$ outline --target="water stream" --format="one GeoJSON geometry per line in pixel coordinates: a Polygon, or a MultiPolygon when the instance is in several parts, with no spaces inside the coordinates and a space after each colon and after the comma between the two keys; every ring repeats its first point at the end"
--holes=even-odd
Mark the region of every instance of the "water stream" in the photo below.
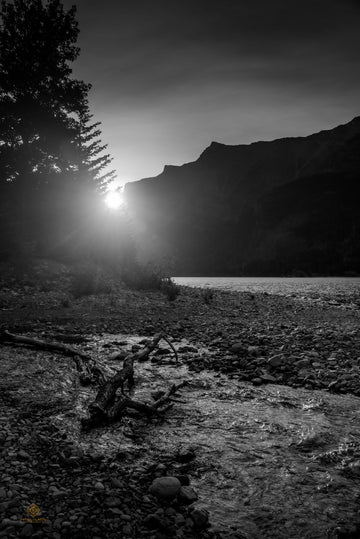
{"type": "MultiPolygon", "coordinates": [[[[360,399],[351,395],[336,395],[325,392],[271,385],[256,387],[221,374],[205,371],[200,373],[188,372],[186,365],[176,366],[169,356],[159,356],[156,363],[148,362],[136,365],[136,400],[151,401],[150,393],[185,379],[189,383],[181,392],[180,401],[166,414],[166,421],[149,423],[143,420],[128,419],[109,427],[97,429],[87,434],[80,433],[79,422],[95,392],[92,388],[77,388],[76,410],[57,414],[54,420],[83,450],[101,453],[109,457],[123,451],[136,456],[136,467],[148,466],[150,461],[159,463],[191,445],[197,457],[191,465],[192,484],[200,495],[199,504],[210,511],[212,524],[222,529],[242,530],[249,538],[310,539],[332,537],[331,530],[342,522],[346,523],[357,511],[357,498],[360,494],[360,399]]],[[[116,336],[101,337],[102,342],[127,339],[128,347],[139,341],[141,337],[116,336]]],[[[108,368],[115,370],[121,368],[119,362],[107,360],[108,368]]],[[[91,346],[99,347],[98,339],[91,346]]],[[[64,392],[69,390],[64,380],[64,392]]],[[[183,465],[177,464],[178,468],[181,473],[183,465]]]]}

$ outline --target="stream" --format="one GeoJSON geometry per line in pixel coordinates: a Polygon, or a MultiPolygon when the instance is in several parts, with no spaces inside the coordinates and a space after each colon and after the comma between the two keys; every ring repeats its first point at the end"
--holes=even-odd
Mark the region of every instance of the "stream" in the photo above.
{"type": "MultiPolygon", "coordinates": [[[[150,402],[152,390],[168,388],[172,383],[187,380],[187,386],[181,390],[178,403],[168,412],[164,422],[126,419],[109,427],[96,429],[86,434],[80,432],[79,417],[84,416],[88,404],[94,398],[95,389],[76,386],[75,409],[56,414],[53,420],[83,451],[100,453],[110,458],[121,452],[132,456],[138,470],[147,469],[150,463],[168,462],[181,449],[193,448],[196,456],[189,472],[193,486],[199,494],[199,505],[209,510],[211,523],[216,529],[243,532],[247,538],[312,539],[334,537],[332,529],[353,519],[358,509],[360,466],[360,399],[352,395],[336,395],[325,392],[270,384],[257,387],[216,372],[206,371],[198,373],[191,372],[182,364],[176,365],[170,353],[135,366],[136,378],[135,399],[150,402]]],[[[121,368],[121,362],[109,359],[118,343],[127,341],[126,349],[142,340],[139,336],[104,335],[89,342],[89,349],[96,350],[105,344],[108,356],[100,355],[107,368],[114,372],[121,368]]],[[[59,394],[73,390],[73,375],[68,371],[57,390],[59,394]]],[[[183,464],[173,464],[172,473],[182,473],[183,464]]],[[[175,346],[184,346],[185,340],[175,346]]]]}

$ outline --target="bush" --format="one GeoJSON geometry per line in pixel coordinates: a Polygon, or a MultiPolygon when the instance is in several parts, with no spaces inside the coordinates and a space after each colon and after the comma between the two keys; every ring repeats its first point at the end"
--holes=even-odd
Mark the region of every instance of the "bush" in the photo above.
{"type": "Polygon", "coordinates": [[[161,286],[161,290],[166,296],[169,301],[173,301],[179,296],[180,292],[180,288],[170,277],[163,279],[161,286]]]}
{"type": "Polygon", "coordinates": [[[80,298],[86,296],[100,294],[107,294],[113,292],[113,284],[109,276],[99,267],[90,263],[80,266],[73,274],[70,289],[71,294],[76,298],[80,298]]]}
{"type": "Polygon", "coordinates": [[[137,290],[160,290],[164,278],[160,270],[147,266],[143,267],[139,265],[131,265],[133,266],[122,271],[122,278],[125,284],[130,288],[137,290]]]}
{"type": "Polygon", "coordinates": [[[214,290],[210,288],[207,288],[203,290],[202,295],[203,300],[207,305],[211,303],[214,299],[214,290]]]}
{"type": "Polygon", "coordinates": [[[126,285],[135,290],[159,290],[165,294],[169,301],[173,301],[180,293],[180,287],[174,283],[174,281],[169,277],[164,275],[163,271],[150,265],[144,266],[136,265],[122,272],[122,278],[126,285]]]}

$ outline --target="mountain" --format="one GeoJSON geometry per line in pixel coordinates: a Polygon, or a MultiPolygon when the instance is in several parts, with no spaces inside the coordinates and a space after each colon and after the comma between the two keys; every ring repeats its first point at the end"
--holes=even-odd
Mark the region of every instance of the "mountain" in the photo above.
{"type": "Polygon", "coordinates": [[[159,176],[129,183],[125,187],[125,193],[139,240],[140,249],[144,258],[170,258],[173,262],[173,275],[252,275],[339,274],[360,272],[360,213],[358,207],[360,191],[360,117],[356,117],[349,123],[305,137],[284,138],[273,141],[231,146],[213,142],[196,161],[179,166],[166,166],[159,176]]]}

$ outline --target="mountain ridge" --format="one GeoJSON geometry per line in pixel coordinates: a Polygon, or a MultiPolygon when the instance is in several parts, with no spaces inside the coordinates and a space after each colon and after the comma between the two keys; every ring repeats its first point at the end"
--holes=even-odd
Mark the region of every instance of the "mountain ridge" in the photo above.
{"type": "MultiPolygon", "coordinates": [[[[220,272],[242,274],[252,271],[255,263],[257,273],[273,271],[281,273],[326,271],[326,263],[322,270],[318,263],[311,267],[311,260],[304,254],[307,249],[313,253],[314,249],[309,238],[301,242],[303,255],[294,253],[293,259],[281,265],[282,251],[279,246],[287,236],[287,243],[297,245],[300,232],[289,225],[292,221],[290,215],[282,229],[270,230],[260,228],[266,210],[266,195],[300,180],[312,177],[312,182],[323,181],[324,174],[333,187],[338,182],[341,188],[341,175],[352,178],[359,174],[360,136],[360,117],[356,116],[348,123],[304,137],[288,137],[271,141],[259,141],[248,144],[230,145],[213,142],[202,152],[197,160],[178,166],[167,165],[159,176],[126,184],[125,191],[131,213],[140,231],[140,248],[146,259],[152,252],[155,258],[165,254],[174,260],[174,268],[178,274],[199,272],[206,275],[220,272]],[[269,265],[269,245],[273,245],[275,232],[281,239],[274,251],[277,262],[269,265]],[[254,260],[255,252],[259,260],[254,260]]],[[[339,253],[337,261],[331,263],[328,272],[360,271],[360,255],[345,256],[344,250],[336,246],[339,253]]],[[[311,199],[302,192],[302,199],[309,205],[299,209],[296,216],[318,223],[309,214],[309,208],[327,218],[322,212],[322,205],[330,205],[321,196],[318,209],[308,204],[311,199]]],[[[360,182],[350,181],[349,200],[345,203],[353,213],[352,198],[357,197],[360,182]]],[[[334,247],[326,238],[318,237],[318,247],[326,243],[331,251],[334,247]]],[[[317,186],[304,181],[302,185],[311,190],[317,186]]],[[[356,217],[352,226],[358,232],[360,225],[356,217]]],[[[292,195],[288,188],[283,190],[290,202],[292,195]]],[[[336,199],[329,210],[336,213],[336,199]]],[[[352,233],[347,229],[344,233],[344,240],[352,233]]],[[[286,197],[276,198],[286,204],[286,197]]],[[[335,187],[339,197],[342,190],[335,187]]],[[[328,223],[331,230],[334,224],[328,223]]]]}

